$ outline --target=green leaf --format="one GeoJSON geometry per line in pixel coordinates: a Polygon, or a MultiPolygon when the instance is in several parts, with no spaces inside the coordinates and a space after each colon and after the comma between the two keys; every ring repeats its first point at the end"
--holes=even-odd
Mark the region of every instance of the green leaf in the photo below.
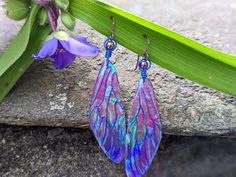
{"type": "Polygon", "coordinates": [[[39,7],[38,6],[34,6],[32,9],[31,13],[23,27],[22,27],[20,31],[10,44],[6,50],[0,58],[0,76],[17,61],[18,58],[22,55],[26,48],[28,44],[30,36],[31,28],[35,20],[36,15],[39,9],[39,7]]]}
{"type": "Polygon", "coordinates": [[[75,26],[76,22],[75,18],[69,14],[69,13],[64,11],[64,12],[61,13],[61,19],[64,26],[70,30],[73,30],[75,26]]]}
{"type": "Polygon", "coordinates": [[[31,33],[30,38],[34,40],[30,40],[27,47],[25,51],[19,59],[6,71],[4,73],[0,78],[0,102],[4,98],[15,84],[16,82],[22,75],[28,67],[32,64],[33,60],[32,53],[37,53],[42,43],[46,38],[50,32],[51,30],[49,26],[43,27],[38,25],[40,24],[36,23],[33,25],[31,33]]]}
{"type": "Polygon", "coordinates": [[[223,92],[236,96],[236,57],[234,56],[228,55],[205,46],[156,24],[131,14],[120,9],[97,0],[71,0],[69,10],[73,16],[83,21],[101,33],[109,36],[111,29],[112,19],[111,21],[111,16],[113,16],[115,20],[115,37],[120,44],[136,53],[141,55],[143,54],[147,44],[147,39],[143,36],[146,35],[150,38],[151,44],[149,55],[153,63],[157,64],[175,73],[188,79],[223,92]]]}
{"type": "Polygon", "coordinates": [[[0,102],[4,98],[20,77],[32,62],[33,62],[32,53],[36,53],[39,48],[41,43],[47,36],[50,32],[49,26],[44,27],[40,27],[36,20],[36,15],[38,11],[39,7],[38,6],[34,6],[29,17],[24,25],[16,37],[11,43],[4,53],[0,58],[0,102]]]}
{"type": "Polygon", "coordinates": [[[30,11],[30,1],[28,0],[6,0],[6,4],[7,16],[14,20],[21,20],[27,17],[30,11]]]}

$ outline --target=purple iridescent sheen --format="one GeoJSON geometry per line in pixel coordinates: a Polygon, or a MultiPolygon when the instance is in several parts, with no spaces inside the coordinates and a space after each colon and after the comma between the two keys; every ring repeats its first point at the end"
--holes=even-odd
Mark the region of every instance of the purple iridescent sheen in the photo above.
{"type": "Polygon", "coordinates": [[[67,40],[60,40],[56,38],[52,38],[45,44],[43,46],[39,52],[37,56],[33,55],[35,59],[38,59],[50,57],[54,59],[54,66],[58,69],[63,69],[71,65],[77,56],[86,57],[93,57],[97,55],[99,51],[99,49],[95,46],[88,43],[86,38],[75,38],[77,39],[70,38],[67,40]]]}
{"type": "Polygon", "coordinates": [[[121,162],[125,157],[125,144],[126,124],[124,107],[123,103],[117,75],[114,65],[108,60],[103,62],[96,81],[94,87],[91,101],[89,110],[89,114],[90,126],[100,146],[108,157],[113,161],[117,163],[121,162]]]}
{"type": "Polygon", "coordinates": [[[160,144],[161,139],[162,135],[162,127],[155,96],[152,84],[148,79],[140,79],[138,87],[133,101],[133,105],[131,110],[131,114],[128,121],[128,128],[126,138],[126,157],[125,161],[126,169],[126,173],[128,177],[140,177],[148,170],[157,151],[160,144]]]}

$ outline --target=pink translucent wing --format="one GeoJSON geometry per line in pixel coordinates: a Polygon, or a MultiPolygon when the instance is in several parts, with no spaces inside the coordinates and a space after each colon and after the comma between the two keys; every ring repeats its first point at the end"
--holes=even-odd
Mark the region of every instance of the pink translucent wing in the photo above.
{"type": "Polygon", "coordinates": [[[109,62],[110,63],[103,62],[100,70],[93,90],[92,99],[90,105],[89,114],[90,126],[100,146],[108,157],[113,161],[117,163],[121,162],[125,156],[125,137],[126,131],[125,114],[124,107],[123,103],[117,75],[115,68],[113,64],[109,62]]]}
{"type": "Polygon", "coordinates": [[[140,177],[147,171],[151,164],[158,149],[161,140],[162,134],[162,128],[161,123],[160,116],[156,102],[156,100],[151,82],[146,79],[145,82],[141,79],[133,101],[133,105],[131,110],[131,114],[128,121],[128,128],[126,138],[126,161],[125,159],[126,167],[126,173],[128,177],[140,177]]]}

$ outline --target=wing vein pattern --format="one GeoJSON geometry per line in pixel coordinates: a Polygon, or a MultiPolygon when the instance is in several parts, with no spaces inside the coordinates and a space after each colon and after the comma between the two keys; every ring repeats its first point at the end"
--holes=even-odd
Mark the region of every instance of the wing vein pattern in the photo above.
{"type": "Polygon", "coordinates": [[[124,106],[123,102],[116,70],[113,64],[109,61],[104,61],[99,72],[93,91],[89,110],[89,114],[90,126],[100,146],[108,157],[114,162],[119,163],[125,158],[125,146],[126,124],[124,106]]]}
{"type": "Polygon", "coordinates": [[[160,144],[161,139],[162,135],[162,129],[160,116],[152,84],[148,79],[140,79],[133,102],[132,108],[128,122],[128,128],[126,138],[126,156],[125,160],[126,168],[126,173],[128,177],[141,177],[148,169],[152,162],[160,144]]]}

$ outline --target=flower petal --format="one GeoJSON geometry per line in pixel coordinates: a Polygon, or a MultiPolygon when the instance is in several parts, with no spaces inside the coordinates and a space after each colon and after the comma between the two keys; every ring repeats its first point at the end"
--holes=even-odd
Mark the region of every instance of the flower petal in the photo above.
{"type": "Polygon", "coordinates": [[[63,40],[59,40],[63,47],[69,52],[75,55],[85,57],[93,57],[97,55],[99,51],[98,47],[95,46],[87,42],[87,40],[83,38],[78,38],[77,40],[70,37],[68,41],[63,40]]]}
{"type": "Polygon", "coordinates": [[[88,45],[95,46],[91,44],[87,41],[87,38],[83,37],[79,37],[81,38],[73,38],[76,40],[87,45],[88,45]]]}
{"type": "Polygon", "coordinates": [[[58,40],[54,38],[52,39],[51,39],[45,44],[43,46],[36,57],[36,55],[33,55],[33,56],[35,59],[46,58],[51,56],[54,55],[57,49],[58,44],[58,40]]]}
{"type": "Polygon", "coordinates": [[[54,66],[58,69],[62,69],[66,68],[72,64],[76,57],[76,55],[74,55],[66,51],[58,53],[55,57],[54,64],[54,66]]]}

